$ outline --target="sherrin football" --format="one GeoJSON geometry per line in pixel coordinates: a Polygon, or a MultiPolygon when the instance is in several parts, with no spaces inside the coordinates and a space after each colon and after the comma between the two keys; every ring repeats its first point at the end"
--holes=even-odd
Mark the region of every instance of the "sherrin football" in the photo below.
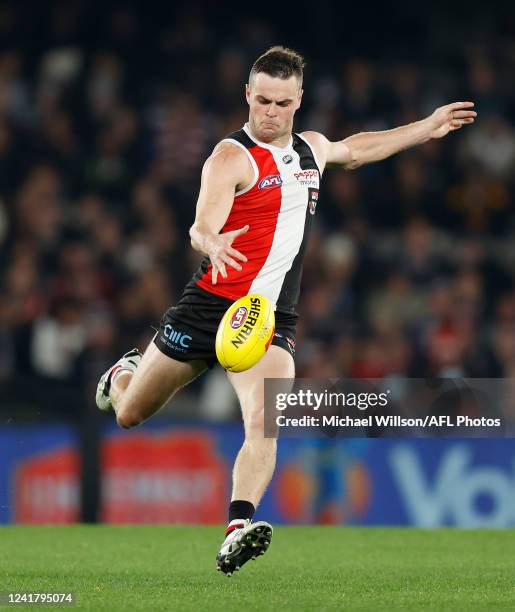
{"type": "Polygon", "coordinates": [[[224,369],[233,372],[242,372],[254,366],[265,354],[272,340],[275,326],[275,317],[273,305],[266,297],[258,294],[249,294],[236,301],[228,308],[219,325],[216,337],[216,353],[218,360],[224,369]]]}

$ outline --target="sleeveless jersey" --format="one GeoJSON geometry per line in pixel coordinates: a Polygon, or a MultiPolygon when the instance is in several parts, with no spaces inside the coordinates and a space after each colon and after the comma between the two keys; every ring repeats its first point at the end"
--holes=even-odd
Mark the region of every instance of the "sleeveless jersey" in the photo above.
{"type": "Polygon", "coordinates": [[[241,262],[242,270],[238,271],[226,264],[227,278],[217,277],[217,283],[213,286],[211,278],[212,267],[208,257],[204,258],[192,281],[206,291],[234,300],[250,293],[259,293],[270,299],[278,311],[293,313],[299,297],[303,258],[318,199],[320,180],[320,171],[313,151],[307,141],[297,134],[293,134],[287,147],[282,148],[257,141],[246,126],[230,135],[221,142],[229,142],[242,148],[248,156],[254,171],[253,181],[243,189],[236,192],[230,213],[221,231],[223,233],[249,225],[249,230],[235,239],[232,246],[247,257],[248,262],[241,262]]]}

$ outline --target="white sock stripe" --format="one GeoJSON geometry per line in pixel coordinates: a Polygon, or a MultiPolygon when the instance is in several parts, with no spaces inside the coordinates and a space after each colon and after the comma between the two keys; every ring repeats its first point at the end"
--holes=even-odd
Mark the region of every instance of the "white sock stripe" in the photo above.
{"type": "Polygon", "coordinates": [[[228,523],[228,527],[229,527],[236,524],[242,524],[245,526],[250,523],[250,520],[248,519],[234,519],[228,523]]]}

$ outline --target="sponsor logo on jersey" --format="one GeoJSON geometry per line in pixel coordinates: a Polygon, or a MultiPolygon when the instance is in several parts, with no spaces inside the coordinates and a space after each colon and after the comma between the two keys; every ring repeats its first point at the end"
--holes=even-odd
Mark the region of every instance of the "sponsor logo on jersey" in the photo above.
{"type": "Polygon", "coordinates": [[[246,320],[248,315],[248,311],[246,307],[240,306],[233,314],[232,319],[231,317],[230,325],[232,329],[238,329],[244,324],[246,320]]]}
{"type": "Polygon", "coordinates": [[[301,185],[309,187],[319,187],[319,174],[318,170],[312,169],[308,169],[306,170],[302,170],[293,174],[297,180],[301,185]]]}
{"type": "Polygon", "coordinates": [[[314,215],[315,213],[318,200],[318,196],[319,194],[318,190],[312,189],[310,189],[308,205],[310,214],[314,215]]]}
{"type": "Polygon", "coordinates": [[[284,156],[283,157],[282,159],[283,163],[288,164],[292,162],[293,161],[293,157],[290,155],[288,154],[284,156]]]}
{"type": "Polygon", "coordinates": [[[274,187],[278,187],[282,185],[282,178],[278,173],[273,175],[268,175],[261,179],[258,185],[258,189],[265,189],[274,187]]]}

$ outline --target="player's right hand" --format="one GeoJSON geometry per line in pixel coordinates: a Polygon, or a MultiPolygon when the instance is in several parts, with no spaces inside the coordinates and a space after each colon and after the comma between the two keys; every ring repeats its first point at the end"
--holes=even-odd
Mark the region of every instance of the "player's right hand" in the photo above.
{"type": "Polygon", "coordinates": [[[247,257],[237,250],[232,248],[232,244],[235,239],[248,231],[250,225],[246,225],[239,229],[216,235],[212,238],[208,254],[210,258],[212,266],[212,283],[216,285],[218,274],[227,279],[226,264],[239,271],[243,268],[236,260],[237,258],[243,262],[247,262],[247,257]]]}

